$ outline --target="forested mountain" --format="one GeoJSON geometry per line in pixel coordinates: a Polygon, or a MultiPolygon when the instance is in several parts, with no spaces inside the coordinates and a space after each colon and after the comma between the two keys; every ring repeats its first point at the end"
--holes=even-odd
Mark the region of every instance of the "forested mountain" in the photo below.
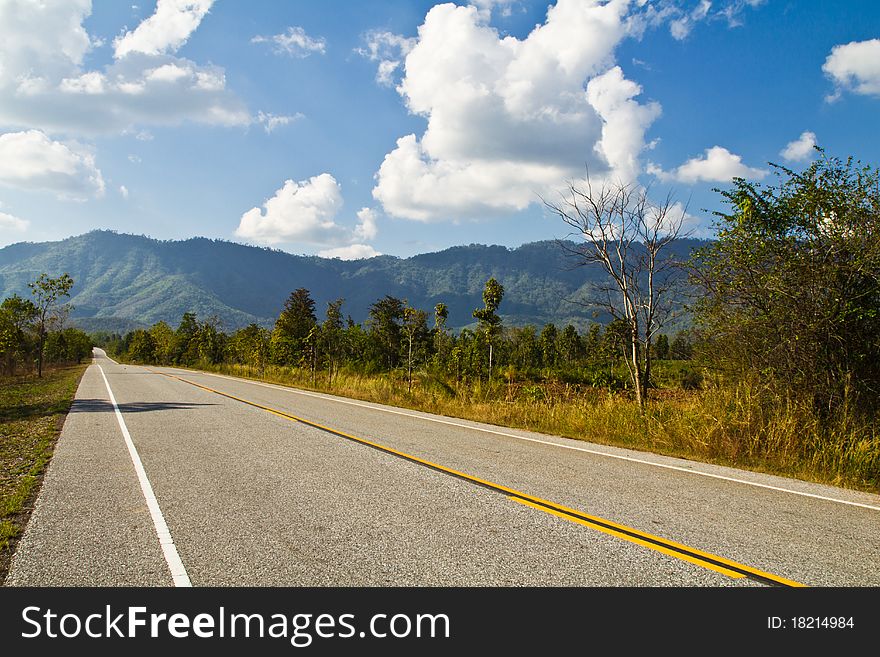
{"type": "MultiPolygon", "coordinates": [[[[13,244],[0,250],[0,299],[15,293],[29,295],[27,284],[45,271],[52,277],[67,271],[75,281],[71,299],[74,321],[87,330],[126,330],[163,320],[175,327],[184,312],[193,311],[201,318],[217,315],[226,329],[236,329],[253,322],[271,326],[291,291],[302,286],[310,291],[320,320],[329,301],[344,297],[343,313],[359,323],[365,320],[371,303],[389,294],[430,312],[438,301],[449,306],[449,326],[457,329],[474,323],[471,312],[483,305],[481,296],[486,280],[493,275],[504,287],[505,295],[499,311],[506,325],[557,323],[583,327],[593,320],[593,311],[575,302],[588,294],[591,287],[605,280],[605,274],[598,266],[577,266],[554,241],[530,243],[512,250],[501,246],[467,245],[407,258],[381,256],[355,262],[292,254],[201,237],[180,241],[164,241],[107,231],[95,231],[56,242],[13,244]]],[[[671,247],[682,258],[702,242],[682,239],[671,247]]]]}

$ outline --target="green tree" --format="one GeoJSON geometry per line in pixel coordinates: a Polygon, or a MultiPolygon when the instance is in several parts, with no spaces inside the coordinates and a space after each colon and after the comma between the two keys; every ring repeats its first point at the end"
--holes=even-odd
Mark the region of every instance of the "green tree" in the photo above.
{"type": "Polygon", "coordinates": [[[484,308],[473,310],[472,316],[478,320],[479,330],[488,346],[488,378],[491,383],[494,345],[501,331],[501,319],[497,312],[504,295],[504,288],[494,277],[490,277],[486,282],[483,293],[484,308]]]}
{"type": "Polygon", "coordinates": [[[386,294],[385,297],[377,301],[370,306],[367,323],[375,352],[379,361],[388,369],[392,369],[397,366],[401,350],[401,324],[404,314],[405,303],[400,299],[386,294]]]}
{"type": "Polygon", "coordinates": [[[344,299],[340,298],[335,301],[328,303],[325,319],[320,328],[321,340],[327,357],[328,373],[328,387],[332,387],[334,368],[338,368],[339,359],[343,351],[342,339],[344,335],[343,328],[344,327],[341,309],[344,299]]]}
{"type": "Polygon", "coordinates": [[[212,316],[199,325],[195,340],[197,346],[198,356],[200,361],[208,364],[216,364],[222,361],[223,354],[224,350],[225,336],[220,328],[220,321],[218,317],[212,316]]]}
{"type": "Polygon", "coordinates": [[[427,315],[425,311],[419,310],[411,307],[407,304],[404,309],[404,316],[402,330],[406,341],[407,359],[408,392],[412,391],[412,379],[414,360],[424,353],[424,344],[428,334],[427,323],[427,315]]]}
{"type": "Polygon", "coordinates": [[[195,313],[189,312],[185,312],[182,316],[180,323],[175,332],[174,343],[174,364],[190,365],[195,363],[198,358],[198,344],[197,337],[199,330],[199,324],[195,313]]]}
{"type": "Polygon", "coordinates": [[[543,328],[540,335],[540,341],[543,367],[547,368],[555,368],[557,364],[557,346],[558,330],[554,323],[548,323],[543,328]]]}
{"type": "Polygon", "coordinates": [[[137,329],[131,333],[127,353],[129,358],[135,362],[149,364],[155,362],[155,343],[152,336],[149,331],[142,329],[137,329]]]}
{"type": "Polygon", "coordinates": [[[33,345],[29,337],[29,328],[38,316],[38,309],[34,303],[17,295],[13,295],[0,303],[0,353],[2,357],[5,372],[10,375],[14,374],[17,362],[26,360],[31,352],[33,345]]]}
{"type": "Polygon", "coordinates": [[[155,359],[158,364],[168,365],[172,364],[174,360],[175,340],[175,334],[173,329],[164,321],[160,321],[153,325],[149,330],[154,342],[155,348],[155,359]]]}
{"type": "Polygon", "coordinates": [[[36,322],[37,342],[38,376],[42,377],[45,344],[47,335],[53,324],[62,320],[69,313],[70,306],[60,303],[62,299],[70,296],[70,291],[74,283],[73,279],[66,273],[53,279],[44,273],[39,276],[37,280],[28,284],[34,297],[34,304],[37,310],[36,322]]]}
{"type": "Polygon", "coordinates": [[[581,358],[583,349],[581,338],[576,328],[572,324],[568,324],[560,334],[557,340],[557,352],[565,361],[566,366],[571,367],[581,358]]]}
{"type": "Polygon", "coordinates": [[[441,371],[445,371],[448,365],[451,354],[451,350],[454,342],[447,324],[449,312],[447,304],[441,302],[435,305],[434,314],[433,342],[434,354],[434,358],[437,366],[441,371]]]}
{"type": "Polygon", "coordinates": [[[274,326],[272,340],[273,360],[279,364],[298,365],[303,358],[303,352],[306,338],[313,327],[317,325],[317,319],[315,313],[315,303],[306,288],[298,288],[290,294],[274,326]]]}
{"type": "Polygon", "coordinates": [[[669,358],[670,352],[670,346],[668,337],[664,334],[662,334],[657,337],[655,344],[655,356],[657,360],[665,360],[669,358]]]}
{"type": "Polygon", "coordinates": [[[730,210],[716,213],[719,238],[694,254],[692,261],[693,282],[700,287],[701,295],[695,309],[697,323],[709,343],[710,359],[728,371],[756,375],[789,395],[809,400],[821,414],[828,415],[843,407],[874,411],[880,406],[880,208],[880,183],[876,169],[851,160],[829,157],[820,151],[820,156],[801,173],[773,164],[777,182],[766,186],[736,177],[730,190],[720,191],[730,210]]]}

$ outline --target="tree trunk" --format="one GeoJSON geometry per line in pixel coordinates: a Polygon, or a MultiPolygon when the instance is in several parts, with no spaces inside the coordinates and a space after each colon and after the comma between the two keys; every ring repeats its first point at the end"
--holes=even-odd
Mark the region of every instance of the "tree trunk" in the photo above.
{"type": "Polygon", "coordinates": [[[644,408],[645,402],[642,392],[642,383],[643,379],[641,371],[641,365],[639,357],[639,344],[637,339],[633,338],[631,341],[631,372],[636,396],[636,400],[640,408],[644,408]]]}
{"type": "Polygon", "coordinates": [[[488,378],[488,382],[491,386],[492,365],[493,357],[493,346],[491,342],[489,344],[489,357],[488,378]]]}
{"type": "Polygon", "coordinates": [[[413,341],[412,335],[409,336],[408,359],[408,392],[411,393],[412,387],[412,339],[413,341]]]}

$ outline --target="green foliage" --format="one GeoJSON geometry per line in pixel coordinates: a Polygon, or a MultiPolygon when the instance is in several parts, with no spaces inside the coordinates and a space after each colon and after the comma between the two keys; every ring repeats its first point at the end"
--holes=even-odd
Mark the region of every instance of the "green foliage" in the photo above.
{"type": "Polygon", "coordinates": [[[718,213],[719,240],[698,251],[693,257],[693,279],[703,290],[696,311],[709,361],[738,376],[756,375],[796,399],[807,399],[820,415],[831,416],[846,406],[870,413],[880,410],[880,192],[877,171],[848,159],[844,161],[821,154],[803,173],[775,166],[778,183],[767,187],[736,178],[732,189],[721,192],[731,210],[718,213]]]}
{"type": "Polygon", "coordinates": [[[36,280],[28,284],[34,298],[34,305],[37,311],[35,322],[37,337],[38,376],[42,376],[44,357],[44,352],[47,335],[56,323],[60,325],[69,312],[70,306],[60,303],[63,298],[70,296],[70,291],[74,283],[73,279],[66,273],[54,278],[42,273],[36,280]]]}
{"type": "Polygon", "coordinates": [[[275,324],[272,337],[272,358],[275,363],[292,365],[300,363],[304,357],[305,342],[312,328],[316,326],[315,302],[306,288],[298,288],[290,294],[275,324]]]}

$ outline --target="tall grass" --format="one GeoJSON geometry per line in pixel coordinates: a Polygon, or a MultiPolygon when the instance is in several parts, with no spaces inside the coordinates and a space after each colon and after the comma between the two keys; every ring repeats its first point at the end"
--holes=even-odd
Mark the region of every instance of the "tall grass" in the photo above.
{"type": "Polygon", "coordinates": [[[699,391],[673,387],[652,391],[653,398],[644,413],[625,392],[555,382],[527,383],[501,380],[459,384],[422,372],[409,392],[404,373],[369,375],[343,371],[334,376],[332,388],[319,372],[314,385],[309,370],[271,366],[262,371],[242,365],[218,365],[206,367],[214,371],[449,416],[719,464],[880,493],[880,434],[877,419],[859,419],[845,409],[831,420],[820,418],[808,404],[791,400],[749,381],[731,385],[709,384],[699,391]]]}

